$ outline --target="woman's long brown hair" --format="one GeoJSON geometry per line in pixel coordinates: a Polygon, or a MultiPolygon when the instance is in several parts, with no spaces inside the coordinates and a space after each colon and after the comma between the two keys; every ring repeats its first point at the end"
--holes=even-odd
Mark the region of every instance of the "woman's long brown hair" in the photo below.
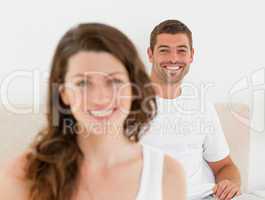
{"type": "Polygon", "coordinates": [[[81,24],[69,30],[61,39],[57,47],[53,58],[49,80],[48,92],[47,127],[39,133],[32,145],[32,152],[28,154],[27,158],[26,177],[29,183],[30,189],[30,200],[71,200],[77,184],[77,177],[79,170],[78,161],[84,157],[77,142],[77,134],[73,133],[73,129],[65,129],[65,122],[68,122],[67,126],[75,127],[76,121],[71,112],[69,107],[64,104],[59,94],[59,87],[64,81],[67,70],[67,63],[69,58],[80,51],[86,51],[107,52],[118,58],[126,68],[129,75],[130,82],[136,87],[132,87],[133,95],[138,96],[133,100],[130,112],[124,123],[124,134],[131,142],[138,142],[145,129],[156,114],[156,109],[155,94],[145,70],[144,66],[132,42],[121,32],[115,28],[107,25],[96,23],[90,23],[86,24],[81,24]]]}

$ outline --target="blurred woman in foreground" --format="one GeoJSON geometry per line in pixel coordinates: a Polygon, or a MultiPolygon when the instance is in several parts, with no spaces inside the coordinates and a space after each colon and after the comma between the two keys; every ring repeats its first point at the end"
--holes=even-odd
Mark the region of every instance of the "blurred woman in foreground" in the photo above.
{"type": "Polygon", "coordinates": [[[71,29],[63,36],[56,49],[49,78],[47,128],[40,133],[29,150],[17,159],[8,164],[6,168],[1,172],[0,193],[0,199],[11,200],[93,200],[119,200],[185,200],[185,184],[183,170],[176,161],[157,150],[140,144],[139,140],[156,113],[155,95],[143,65],[132,42],[122,33],[115,28],[107,25],[95,23],[89,23],[80,25],[71,29]]]}

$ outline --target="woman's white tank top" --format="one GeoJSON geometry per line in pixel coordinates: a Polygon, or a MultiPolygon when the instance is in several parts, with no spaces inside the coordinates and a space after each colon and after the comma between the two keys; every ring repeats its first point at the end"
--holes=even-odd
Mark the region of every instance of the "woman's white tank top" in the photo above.
{"type": "Polygon", "coordinates": [[[138,193],[136,200],[162,200],[162,190],[163,174],[164,156],[163,152],[159,150],[144,144],[143,147],[143,166],[140,185],[138,193]]]}

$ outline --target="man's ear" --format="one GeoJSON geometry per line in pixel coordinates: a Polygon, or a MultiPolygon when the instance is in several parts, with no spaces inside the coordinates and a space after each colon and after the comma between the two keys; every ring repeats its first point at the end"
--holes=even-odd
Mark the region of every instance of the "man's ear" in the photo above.
{"type": "Polygon", "coordinates": [[[64,85],[60,85],[59,88],[59,94],[62,100],[65,105],[70,105],[70,100],[69,102],[68,94],[66,92],[64,85]]]}
{"type": "Polygon", "coordinates": [[[151,48],[149,46],[147,50],[148,58],[150,63],[153,63],[153,52],[151,48]]]}
{"type": "Polygon", "coordinates": [[[190,63],[194,62],[193,61],[194,55],[195,50],[194,52],[194,48],[192,48],[191,51],[191,58],[190,63]]]}

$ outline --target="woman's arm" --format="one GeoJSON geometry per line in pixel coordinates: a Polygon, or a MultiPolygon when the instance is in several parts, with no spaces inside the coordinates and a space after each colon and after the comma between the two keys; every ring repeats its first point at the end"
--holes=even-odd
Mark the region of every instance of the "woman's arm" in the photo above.
{"type": "Polygon", "coordinates": [[[28,190],[24,176],[24,172],[25,160],[25,153],[17,158],[5,164],[0,170],[0,199],[9,200],[28,200],[28,190]]]}
{"type": "Polygon", "coordinates": [[[184,170],[179,162],[169,156],[165,156],[164,164],[164,168],[163,185],[163,200],[185,200],[187,199],[186,195],[186,183],[184,170]]]}

